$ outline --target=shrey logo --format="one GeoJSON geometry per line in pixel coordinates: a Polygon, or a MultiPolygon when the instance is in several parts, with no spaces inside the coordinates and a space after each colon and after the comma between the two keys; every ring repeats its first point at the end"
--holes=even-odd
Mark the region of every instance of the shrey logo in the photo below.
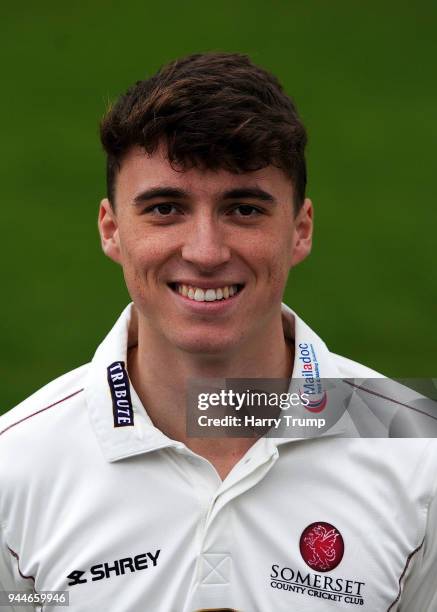
{"type": "Polygon", "coordinates": [[[344,542],[342,537],[337,528],[330,524],[325,522],[315,522],[306,527],[300,538],[300,550],[302,557],[307,565],[313,569],[320,572],[327,572],[332,570],[339,565],[343,557],[344,551],[344,542]]]}

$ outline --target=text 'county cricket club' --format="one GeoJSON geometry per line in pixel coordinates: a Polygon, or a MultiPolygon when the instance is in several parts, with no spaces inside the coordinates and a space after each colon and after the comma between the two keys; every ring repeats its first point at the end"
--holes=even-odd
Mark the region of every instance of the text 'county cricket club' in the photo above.
{"type": "Polygon", "coordinates": [[[327,403],[327,393],[323,388],[319,372],[319,366],[313,343],[300,343],[298,346],[298,359],[301,363],[301,370],[300,375],[303,380],[303,385],[300,394],[306,393],[309,397],[309,403],[305,406],[306,410],[315,413],[321,412],[325,407],[327,403]]]}
{"type": "Polygon", "coordinates": [[[281,592],[295,593],[309,597],[354,605],[364,605],[364,592],[365,582],[342,576],[325,574],[336,569],[342,561],[345,549],[343,537],[337,528],[328,522],[316,522],[307,526],[302,532],[299,543],[299,548],[301,556],[306,565],[316,571],[309,571],[274,563],[271,568],[270,581],[270,586],[274,589],[281,592]]]}
{"type": "Polygon", "coordinates": [[[123,361],[117,361],[108,366],[107,371],[107,376],[111,394],[113,407],[114,427],[134,426],[134,419],[131,399],[129,378],[123,361]]]}

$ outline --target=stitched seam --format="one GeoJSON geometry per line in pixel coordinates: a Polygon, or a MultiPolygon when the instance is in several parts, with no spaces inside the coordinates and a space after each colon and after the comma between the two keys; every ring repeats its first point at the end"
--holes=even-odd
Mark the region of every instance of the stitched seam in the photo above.
{"type": "Polygon", "coordinates": [[[13,423],[0,432],[0,436],[10,429],[34,416],[43,412],[67,400],[84,391],[84,389],[82,388],[63,398],[45,407],[40,409],[33,413],[13,423]]]}
{"type": "Polygon", "coordinates": [[[224,581],[226,582],[228,581],[226,577],[222,575],[223,574],[219,571],[219,567],[224,563],[225,559],[222,559],[218,564],[218,565],[214,567],[211,571],[209,575],[214,572],[215,573],[224,581]]]}
{"type": "Polygon", "coordinates": [[[214,577],[214,575],[217,575],[220,580],[221,578],[221,583],[224,582],[228,582],[228,581],[218,570],[214,569],[213,569],[206,575],[205,579],[208,579],[214,577]]]}
{"type": "Polygon", "coordinates": [[[21,572],[19,562],[20,562],[19,555],[14,551],[7,545],[6,546],[12,556],[16,559],[17,563],[17,568],[20,575],[23,579],[31,579],[35,584],[35,580],[34,576],[27,576],[25,575],[21,572]]]}
{"type": "Polygon", "coordinates": [[[218,564],[214,567],[209,560],[205,556],[204,558],[205,562],[206,562],[210,569],[203,580],[205,580],[209,578],[215,574],[219,575],[218,576],[221,580],[220,582],[208,583],[211,584],[220,584],[229,583],[229,579],[228,579],[219,572],[218,569],[227,559],[228,558],[223,558],[219,560],[218,564]]]}
{"type": "Polygon", "coordinates": [[[360,385],[355,384],[346,379],[343,379],[343,382],[355,388],[363,391],[380,398],[384,399],[413,411],[417,412],[432,419],[437,420],[437,417],[430,415],[424,411],[404,403],[398,401],[393,398],[389,397],[377,392],[366,388],[360,385]]]}
{"type": "Polygon", "coordinates": [[[408,568],[412,558],[422,547],[424,543],[424,539],[421,544],[416,549],[412,551],[408,557],[402,573],[400,577],[399,578],[399,587],[398,594],[396,598],[392,603],[387,610],[387,612],[390,612],[393,607],[399,600],[401,596],[402,590],[402,585],[401,587],[402,580],[408,568]]]}

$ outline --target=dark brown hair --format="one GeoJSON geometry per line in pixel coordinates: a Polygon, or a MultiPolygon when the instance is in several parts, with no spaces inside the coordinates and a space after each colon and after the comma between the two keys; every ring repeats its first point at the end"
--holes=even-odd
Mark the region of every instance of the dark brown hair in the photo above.
{"type": "Polygon", "coordinates": [[[170,164],[176,169],[186,170],[195,166],[213,170],[225,169],[237,174],[252,171],[272,165],[282,169],[292,180],[296,209],[300,208],[305,198],[306,176],[305,150],[306,133],[293,102],[286,94],[275,76],[254,64],[246,55],[226,53],[193,54],[163,66],[152,78],[137,82],[109,109],[101,123],[101,140],[107,155],[107,196],[114,206],[115,179],[124,155],[132,146],[139,145],[149,154],[153,154],[161,143],[165,143],[170,164]]]}

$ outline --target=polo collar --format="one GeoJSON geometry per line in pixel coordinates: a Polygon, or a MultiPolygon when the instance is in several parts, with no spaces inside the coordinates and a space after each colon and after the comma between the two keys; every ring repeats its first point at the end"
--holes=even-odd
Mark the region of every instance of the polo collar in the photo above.
{"type": "Polygon", "coordinates": [[[299,349],[310,351],[314,367],[316,368],[320,378],[339,378],[340,374],[333,356],[329,351],[326,345],[320,337],[292,310],[286,304],[282,304],[282,317],[284,333],[285,337],[294,341],[295,347],[295,357],[292,378],[302,378],[302,363],[299,359],[299,349]]]}
{"type": "MultiPolygon", "coordinates": [[[[303,381],[306,372],[304,368],[310,366],[313,379],[319,379],[323,388],[324,386],[323,379],[339,379],[341,374],[337,366],[333,355],[319,336],[290,308],[286,304],[282,304],[282,319],[285,338],[294,341],[294,362],[291,382],[288,393],[295,393],[300,390],[296,385],[297,379],[303,381]]],[[[326,431],[320,434],[321,437],[343,436],[346,432],[350,422],[347,418],[336,423],[326,431]]],[[[277,446],[306,439],[301,437],[288,437],[284,436],[279,438],[269,438],[277,446]]]]}
{"type": "MultiPolygon", "coordinates": [[[[137,319],[133,304],[129,304],[124,310],[110,332],[97,349],[89,368],[85,385],[85,394],[90,419],[105,458],[110,462],[167,447],[184,449],[185,445],[168,437],[154,426],[132,385],[128,382],[134,424],[126,426],[115,426],[111,390],[108,381],[108,368],[115,363],[123,363],[126,369],[128,348],[137,345],[137,319]]],[[[340,376],[333,357],[324,343],[289,307],[282,304],[282,317],[285,337],[293,341],[295,345],[295,358],[292,378],[302,378],[301,363],[298,358],[298,350],[310,350],[319,378],[336,378],[340,376]]],[[[298,438],[271,439],[277,445],[298,440],[298,438]]]]}
{"type": "Polygon", "coordinates": [[[89,415],[91,422],[105,458],[109,461],[113,461],[170,446],[183,446],[182,444],[169,438],[154,426],[131,383],[129,385],[133,425],[123,426],[115,426],[115,419],[113,409],[113,400],[108,380],[108,368],[114,363],[123,363],[126,373],[128,348],[137,344],[137,319],[133,304],[129,304],[122,313],[112,329],[98,348],[92,360],[87,376],[85,391],[89,415]]]}

